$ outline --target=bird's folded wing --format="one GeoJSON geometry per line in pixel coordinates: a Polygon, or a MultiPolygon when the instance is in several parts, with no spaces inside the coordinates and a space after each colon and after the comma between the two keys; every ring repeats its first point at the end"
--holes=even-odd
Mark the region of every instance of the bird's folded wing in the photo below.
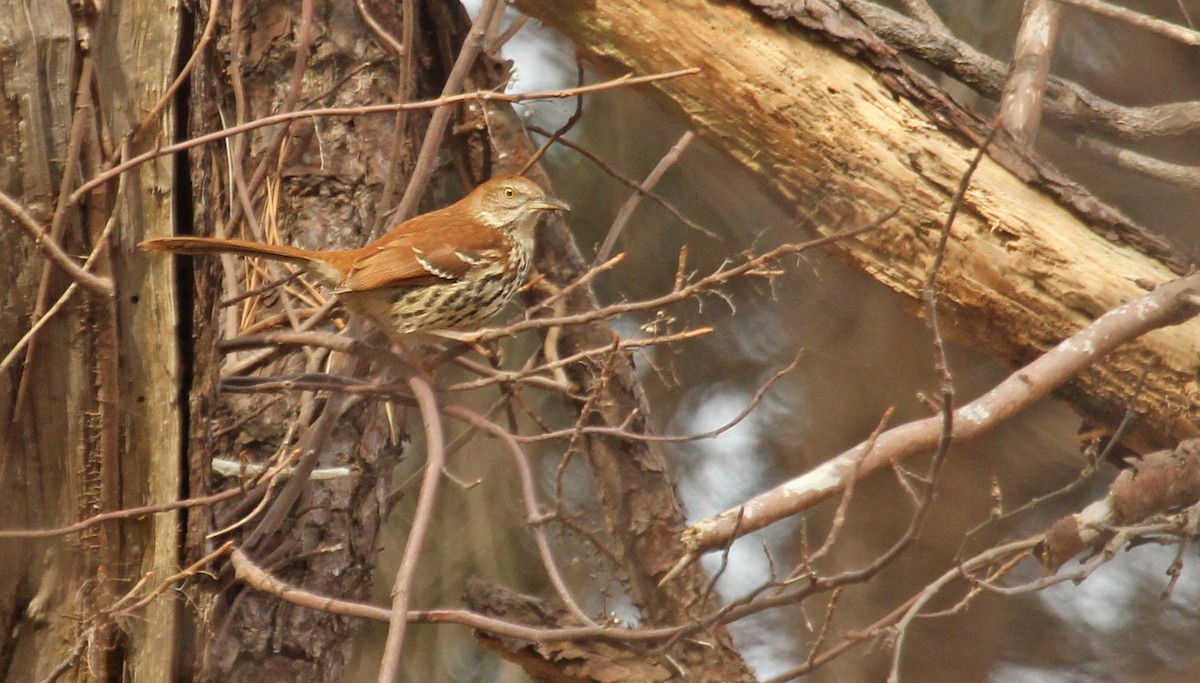
{"type": "Polygon", "coordinates": [[[452,282],[468,275],[472,270],[497,261],[504,262],[511,246],[507,238],[499,231],[473,223],[463,222],[432,229],[386,237],[362,249],[364,253],[352,263],[337,291],[360,291],[395,286],[418,286],[452,282]]]}

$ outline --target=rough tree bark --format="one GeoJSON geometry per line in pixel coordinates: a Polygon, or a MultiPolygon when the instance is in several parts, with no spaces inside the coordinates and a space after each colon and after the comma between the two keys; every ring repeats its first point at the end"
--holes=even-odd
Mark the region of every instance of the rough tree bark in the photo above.
{"type": "MultiPolygon", "coordinates": [[[[351,599],[366,599],[382,502],[387,496],[386,419],[380,403],[357,405],[320,446],[319,466],[351,464],[356,472],[354,487],[312,482],[297,505],[295,518],[282,528],[245,534],[263,564],[294,557],[275,572],[280,578],[315,592],[351,599]]],[[[367,227],[379,223],[386,183],[382,179],[394,152],[377,141],[393,139],[391,116],[292,124],[287,134],[277,203],[270,206],[286,242],[312,246],[361,244],[367,227]]],[[[646,444],[599,437],[585,446],[600,485],[609,536],[645,624],[686,623],[708,578],[697,567],[663,590],[654,586],[682,550],[677,539],[684,520],[659,450],[646,444]]],[[[203,585],[194,594],[200,626],[216,636],[197,657],[195,668],[210,680],[256,680],[265,674],[290,680],[337,678],[359,623],[283,603],[276,597],[236,588],[217,595],[203,585]]],[[[262,397],[218,396],[217,344],[213,322],[222,316],[216,265],[197,265],[197,379],[192,391],[193,417],[189,466],[195,496],[205,491],[211,457],[251,450],[257,460],[281,442],[294,405],[285,401],[249,421],[239,419],[263,408],[262,397]],[[216,443],[210,441],[214,432],[227,434],[216,443]],[[203,421],[217,414],[216,426],[203,421]]],[[[308,61],[304,91],[329,94],[320,105],[372,104],[396,99],[389,71],[373,69],[362,88],[340,87],[345,65],[384,59],[371,42],[364,45],[372,54],[349,53],[365,29],[357,12],[343,13],[337,4],[316,5],[311,53],[334,58],[308,61]]],[[[474,105],[456,111],[455,134],[446,138],[461,185],[470,186],[493,174],[518,171],[533,152],[510,106],[474,105]]],[[[263,5],[246,28],[245,51],[260,58],[243,70],[247,120],[276,110],[294,58],[296,12],[283,2],[263,5]]],[[[420,76],[420,99],[436,96],[465,35],[467,23],[457,3],[421,3],[418,63],[428,67],[420,76]]],[[[634,413],[647,413],[629,359],[617,358],[605,368],[581,362],[568,369],[584,393],[602,395],[587,420],[615,426],[634,413]]],[[[231,199],[221,194],[233,181],[221,175],[227,166],[224,148],[204,147],[192,153],[193,185],[197,190],[198,226],[221,228],[231,199]]],[[[750,680],[750,672],[722,638],[707,643],[685,638],[668,653],[703,681],[750,680]]],[[[564,286],[588,269],[561,220],[541,233],[537,268],[550,281],[564,286]]],[[[210,62],[194,77],[192,137],[220,127],[219,105],[232,106],[225,88],[225,65],[210,62]]],[[[559,345],[562,354],[609,345],[615,336],[604,323],[563,330],[559,345]]],[[[208,549],[206,534],[245,513],[248,504],[208,519],[196,514],[189,529],[190,558],[208,549]]],[[[484,57],[471,71],[463,90],[492,90],[504,83],[503,65],[484,57]]],[[[370,5],[373,16],[394,36],[404,35],[398,6],[370,5]]],[[[574,313],[595,305],[585,289],[570,296],[565,306],[574,313]]],[[[411,164],[422,131],[409,131],[402,156],[411,164]]],[[[247,159],[258,159],[265,135],[256,136],[247,159]]],[[[303,371],[298,365],[271,373],[303,371]]],[[[597,655],[601,673],[608,661],[597,655]]],[[[590,646],[572,648],[580,656],[590,646]]],[[[519,618],[513,607],[504,616],[519,618]]]]}
{"type": "MultiPolygon", "coordinates": [[[[283,373],[319,370],[324,354],[253,357],[220,353],[220,342],[253,321],[220,301],[271,276],[234,261],[186,263],[177,281],[170,259],[149,258],[131,247],[145,237],[182,232],[225,234],[244,223],[254,238],[278,231],[280,240],[312,247],[357,245],[381,227],[413,164],[424,118],[406,115],[296,121],[190,150],[188,172],[175,178],[169,156],[138,166],[115,181],[82,194],[76,207],[64,200],[81,181],[101,173],[147,112],[155,112],[121,158],[281,111],[320,105],[350,106],[436,97],[468,28],[459,3],[366,3],[373,27],[352,4],[266,1],[229,7],[199,2],[183,22],[175,5],[79,5],[76,17],[60,7],[9,3],[1,17],[4,106],[0,111],[0,139],[15,142],[0,159],[4,193],[52,224],[50,234],[74,254],[102,245],[95,271],[113,282],[113,296],[79,293],[40,333],[31,356],[0,374],[0,419],[3,531],[64,526],[92,514],[237,488],[213,475],[212,458],[259,460],[294,446],[307,466],[351,465],[355,476],[316,484],[291,476],[258,515],[262,490],[232,502],[114,522],[42,541],[3,539],[0,584],[0,671],[7,680],[42,678],[74,669],[87,680],[335,680],[343,673],[360,622],[296,606],[242,588],[217,563],[185,584],[186,599],[171,585],[128,621],[111,619],[113,602],[145,576],[144,591],[231,537],[278,577],[313,591],[350,599],[367,599],[390,482],[389,420],[380,402],[305,399],[279,402],[220,391],[223,362],[283,373]],[[199,52],[177,120],[165,97],[181,27],[199,52]],[[390,51],[385,35],[404,36],[413,25],[401,7],[421,7],[412,52],[390,51]],[[190,310],[174,337],[176,310],[190,310]],[[183,395],[189,403],[185,421],[178,402],[183,395]]],[[[663,591],[654,586],[675,556],[683,518],[657,449],[599,437],[584,448],[599,476],[610,538],[646,624],[685,622],[707,578],[694,568],[663,591]]],[[[462,106],[446,147],[453,162],[435,177],[436,203],[494,173],[515,171],[532,150],[510,108],[500,105],[488,125],[477,125],[480,109],[462,106]]],[[[69,278],[49,266],[6,212],[0,239],[12,258],[0,267],[7,299],[1,312],[0,341],[10,350],[29,327],[26,321],[65,290],[69,278]]],[[[604,395],[587,420],[616,425],[645,408],[629,359],[617,358],[601,367],[583,364],[569,369],[582,389],[604,395]]],[[[705,680],[745,680],[750,674],[716,629],[713,646],[685,638],[669,655],[705,680]]],[[[551,282],[565,284],[587,270],[561,222],[545,235],[538,265],[551,282]]],[[[562,333],[562,352],[607,345],[614,334],[600,322],[562,333]]],[[[465,88],[489,90],[503,83],[503,68],[489,57],[478,62],[465,88]]],[[[566,304],[574,312],[594,305],[586,291],[575,291],[566,304]]],[[[346,375],[369,369],[341,367],[346,375]]]]}
{"type": "MultiPolygon", "coordinates": [[[[213,541],[208,534],[244,519],[262,495],[190,514],[186,540],[191,561],[231,537],[282,578],[314,591],[359,600],[369,598],[378,538],[398,448],[390,444],[387,417],[377,402],[348,406],[336,398],[271,401],[270,396],[219,392],[223,371],[255,354],[221,354],[219,344],[246,327],[237,307],[222,307],[222,299],[287,272],[279,268],[259,276],[241,259],[201,259],[194,262],[195,284],[182,305],[194,311],[195,351],[188,458],[192,497],[230,486],[212,476],[213,457],[262,462],[280,449],[297,449],[317,467],[351,467],[355,476],[298,486],[293,504],[275,504],[287,495],[284,484],[261,516],[251,514],[243,528],[213,541]]],[[[190,151],[196,234],[245,234],[261,240],[269,230],[281,241],[319,249],[362,244],[396,198],[381,200],[390,174],[392,190],[407,177],[421,130],[406,117],[377,116],[302,121],[263,129],[190,151]],[[403,146],[390,146],[398,129],[403,146]],[[247,217],[230,224],[230,211],[247,217]]],[[[188,137],[195,137],[268,115],[313,106],[355,106],[436,96],[450,59],[426,16],[417,35],[414,63],[423,65],[409,88],[401,83],[402,58],[367,38],[371,31],[352,3],[267,1],[247,4],[239,16],[222,3],[214,37],[191,79],[188,137]]],[[[225,573],[217,583],[195,583],[190,601],[196,636],[183,664],[197,681],[339,680],[344,674],[361,621],[297,607],[234,584],[225,573]]],[[[322,355],[289,354],[255,363],[267,375],[317,371],[322,355]]],[[[367,3],[376,21],[393,36],[404,35],[401,3],[367,3]]],[[[360,375],[368,368],[342,364],[332,371],[360,375]]],[[[462,34],[443,37],[456,45],[462,34]]]]}
{"type": "MultiPolygon", "coordinates": [[[[901,212],[880,231],[832,247],[843,259],[916,302],[950,199],[987,126],[904,65],[849,12],[835,3],[707,2],[642,3],[635,0],[518,0],[517,7],[568,35],[586,61],[604,73],[651,73],[699,66],[699,75],[656,84],[655,90],[705,138],[729,154],[823,232],[864,224],[895,207],[901,212]],[[792,20],[772,20],[754,5],[774,5],[795,13],[792,20]]],[[[1031,156],[1000,143],[975,174],[954,231],[943,272],[941,298],[953,326],[948,331],[964,343],[1013,364],[1029,361],[1102,313],[1179,274],[1183,258],[1143,234],[1125,218],[1031,156]]],[[[1200,398],[1195,375],[1200,349],[1200,321],[1157,331],[1123,348],[1060,392],[1084,415],[1109,426],[1119,422],[1142,370],[1149,370],[1137,407],[1143,415],[1129,441],[1139,447],[1165,445],[1195,434],[1200,398]]]]}

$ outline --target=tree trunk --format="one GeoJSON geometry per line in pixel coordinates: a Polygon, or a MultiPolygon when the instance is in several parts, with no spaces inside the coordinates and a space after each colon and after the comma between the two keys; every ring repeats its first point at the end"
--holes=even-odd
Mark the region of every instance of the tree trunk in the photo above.
{"type": "MultiPolygon", "coordinates": [[[[852,15],[832,2],[824,15],[795,10],[795,20],[771,20],[750,2],[707,2],[642,3],[635,0],[518,0],[517,6],[567,35],[591,64],[605,73],[654,73],[698,66],[700,74],[655,84],[656,91],[706,139],[728,153],[824,233],[863,225],[896,208],[900,213],[879,230],[832,247],[846,261],[919,304],[921,287],[954,192],[987,127],[902,63],[852,15]]],[[[998,141],[976,171],[957,219],[939,285],[953,336],[1012,365],[1029,361],[1106,311],[1179,274],[1181,258],[1043,163],[998,141]]],[[[1142,415],[1130,442],[1140,447],[1168,444],[1197,432],[1193,421],[1200,403],[1193,373],[1200,348],[1200,320],[1160,330],[1122,348],[1060,392],[1084,415],[1111,426],[1119,422],[1144,368],[1149,370],[1136,407],[1142,415]]]]}
{"type": "MultiPolygon", "coordinates": [[[[183,307],[194,306],[195,356],[188,463],[193,497],[232,485],[211,475],[213,458],[261,462],[296,449],[311,468],[349,467],[353,475],[328,481],[304,481],[299,476],[279,486],[260,515],[254,509],[263,493],[194,514],[188,525],[187,543],[191,560],[233,538],[259,562],[296,586],[344,599],[367,600],[377,556],[377,541],[400,445],[391,443],[388,415],[378,401],[350,405],[342,399],[293,394],[276,401],[263,394],[218,393],[222,375],[256,353],[220,353],[218,346],[281,308],[309,306],[304,294],[269,292],[240,306],[221,306],[222,300],[288,273],[278,266],[259,274],[240,259],[195,259],[195,285],[183,307]],[[209,534],[244,522],[233,532],[214,539],[209,534]]],[[[413,116],[397,115],[307,120],[265,128],[190,152],[195,234],[240,235],[315,248],[343,248],[367,242],[403,189],[422,133],[413,116]],[[230,214],[247,216],[230,224],[230,214]]],[[[267,1],[247,5],[239,17],[223,6],[212,44],[227,48],[206,50],[192,78],[189,138],[203,135],[249,120],[306,107],[366,105],[435,97],[462,35],[441,35],[423,14],[411,62],[418,66],[411,87],[402,83],[403,58],[383,48],[352,3],[267,1]]],[[[194,679],[216,681],[341,680],[363,621],[296,606],[233,583],[225,573],[217,584],[197,585],[192,593],[196,634],[191,660],[194,679]]],[[[268,355],[250,366],[263,376],[318,371],[328,359],[325,351],[268,355]]],[[[405,35],[401,3],[366,3],[376,21],[393,36],[405,35]]],[[[336,360],[331,372],[359,376],[369,368],[336,360]]],[[[433,186],[441,190],[448,177],[440,172],[433,186]]]]}
{"type": "MultiPolygon", "coordinates": [[[[0,189],[50,222],[49,233],[73,255],[97,250],[93,273],[120,283],[113,297],[77,290],[0,375],[0,518],[5,529],[62,526],[89,515],[178,497],[181,477],[177,346],[170,330],[175,322],[175,292],[169,263],[147,263],[131,246],[142,238],[171,233],[172,167],[169,157],[147,163],[115,185],[103,186],[71,206],[64,198],[80,175],[93,176],[165,93],[174,69],[178,7],[173,3],[130,2],[104,8],[100,14],[71,15],[66,4],[6,2],[0,6],[0,29],[6,49],[0,53],[0,78],[5,94],[0,120],[0,189]]],[[[160,580],[178,570],[178,513],[167,513],[143,519],[108,523],[75,537],[0,541],[0,676],[7,680],[37,680],[85,655],[84,679],[116,678],[123,671],[142,681],[171,679],[179,603],[169,599],[150,604],[135,620],[115,624],[109,608],[144,575],[160,580]]],[[[0,326],[0,348],[9,353],[41,314],[64,294],[70,281],[39,254],[9,215],[3,216],[0,240],[8,257],[0,266],[0,287],[6,294],[0,326]]],[[[134,155],[171,140],[171,116],[161,113],[126,151],[134,155]]]]}

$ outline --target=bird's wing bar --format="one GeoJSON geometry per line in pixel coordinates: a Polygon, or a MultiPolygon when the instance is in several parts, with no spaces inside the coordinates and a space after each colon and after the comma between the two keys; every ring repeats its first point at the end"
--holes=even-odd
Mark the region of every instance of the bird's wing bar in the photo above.
{"type": "Polygon", "coordinates": [[[498,259],[506,259],[511,245],[499,231],[468,221],[464,221],[386,238],[363,248],[364,253],[352,263],[338,291],[360,291],[393,286],[419,286],[450,282],[463,278],[473,269],[498,259]]]}

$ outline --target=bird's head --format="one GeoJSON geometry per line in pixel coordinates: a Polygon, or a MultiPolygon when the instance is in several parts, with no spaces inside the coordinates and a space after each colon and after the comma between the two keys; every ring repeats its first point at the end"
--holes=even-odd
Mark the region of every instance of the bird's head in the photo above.
{"type": "Polygon", "coordinates": [[[480,185],[467,196],[466,204],[479,222],[500,230],[513,230],[532,225],[542,211],[569,210],[569,206],[551,195],[530,179],[520,176],[508,175],[494,178],[480,185]]]}

